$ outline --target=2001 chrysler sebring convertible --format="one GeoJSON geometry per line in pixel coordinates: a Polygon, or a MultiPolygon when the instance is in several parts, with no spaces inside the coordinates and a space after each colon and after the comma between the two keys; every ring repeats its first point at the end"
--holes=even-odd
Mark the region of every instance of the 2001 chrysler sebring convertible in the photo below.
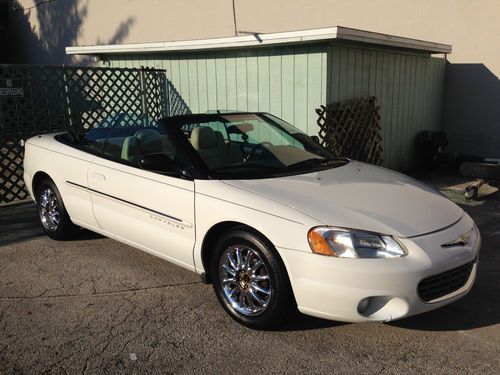
{"type": "Polygon", "coordinates": [[[465,295],[474,283],[480,245],[480,234],[472,219],[460,208],[438,192],[404,175],[382,168],[343,158],[337,158],[308,136],[284,121],[265,113],[219,113],[178,116],[155,122],[145,119],[127,124],[106,122],[78,137],[69,133],[42,135],[29,139],[25,145],[24,178],[31,195],[36,202],[43,229],[54,239],[67,239],[83,227],[145,251],[196,272],[213,285],[216,296],[229,315],[239,322],[253,328],[264,328],[280,322],[295,306],[304,314],[346,322],[389,321],[428,311],[450,303],[465,295]]]}

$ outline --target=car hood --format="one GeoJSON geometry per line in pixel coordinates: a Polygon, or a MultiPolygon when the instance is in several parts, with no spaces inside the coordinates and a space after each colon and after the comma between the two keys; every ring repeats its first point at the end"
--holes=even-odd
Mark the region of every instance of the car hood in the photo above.
{"type": "Polygon", "coordinates": [[[253,180],[224,180],[225,183],[281,203],[314,218],[323,224],[328,225],[367,230],[402,237],[412,237],[441,229],[458,221],[463,215],[462,209],[435,190],[411,178],[396,172],[356,161],[352,161],[346,165],[332,169],[293,176],[253,180]]]}

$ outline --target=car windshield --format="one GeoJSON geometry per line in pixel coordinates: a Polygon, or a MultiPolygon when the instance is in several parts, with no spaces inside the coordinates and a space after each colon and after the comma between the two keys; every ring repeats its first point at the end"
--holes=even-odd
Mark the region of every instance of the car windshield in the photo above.
{"type": "Polygon", "coordinates": [[[181,130],[188,139],[194,149],[206,165],[211,176],[222,178],[250,178],[269,177],[286,174],[297,174],[332,168],[346,164],[349,160],[337,158],[317,143],[311,137],[284,121],[270,114],[258,113],[230,113],[208,116],[187,120],[181,124],[181,130]]]}
{"type": "Polygon", "coordinates": [[[87,131],[80,140],[68,135],[63,139],[84,150],[121,163],[142,168],[141,161],[145,156],[161,154],[171,160],[184,166],[201,178],[234,179],[243,179],[266,178],[307,173],[342,166],[349,162],[346,158],[337,158],[306,134],[277,117],[264,113],[220,113],[176,116],[157,121],[152,120],[145,116],[129,115],[120,114],[108,117],[91,130],[87,131]]]}

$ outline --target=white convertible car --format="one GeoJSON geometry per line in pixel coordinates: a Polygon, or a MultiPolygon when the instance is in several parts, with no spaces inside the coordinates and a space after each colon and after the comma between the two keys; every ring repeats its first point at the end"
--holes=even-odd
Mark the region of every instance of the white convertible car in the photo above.
{"type": "Polygon", "coordinates": [[[472,219],[459,207],[431,188],[396,172],[351,160],[335,157],[304,133],[274,116],[263,113],[218,113],[172,117],[153,124],[142,118],[137,124],[103,124],[81,136],[66,133],[42,135],[29,139],[25,145],[24,179],[32,197],[36,201],[43,228],[50,237],[58,240],[72,237],[81,226],[148,252],[200,274],[205,281],[211,282],[219,301],[232,318],[250,327],[263,328],[280,322],[296,307],[305,314],[346,322],[389,321],[435,309],[458,299],[470,291],[475,279],[481,237],[472,219]]]}

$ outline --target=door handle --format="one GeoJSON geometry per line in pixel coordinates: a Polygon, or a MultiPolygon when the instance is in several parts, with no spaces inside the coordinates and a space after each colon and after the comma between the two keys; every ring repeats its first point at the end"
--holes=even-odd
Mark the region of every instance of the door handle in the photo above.
{"type": "Polygon", "coordinates": [[[105,181],[106,179],[105,175],[95,172],[94,171],[92,175],[93,179],[100,181],[105,181]]]}

